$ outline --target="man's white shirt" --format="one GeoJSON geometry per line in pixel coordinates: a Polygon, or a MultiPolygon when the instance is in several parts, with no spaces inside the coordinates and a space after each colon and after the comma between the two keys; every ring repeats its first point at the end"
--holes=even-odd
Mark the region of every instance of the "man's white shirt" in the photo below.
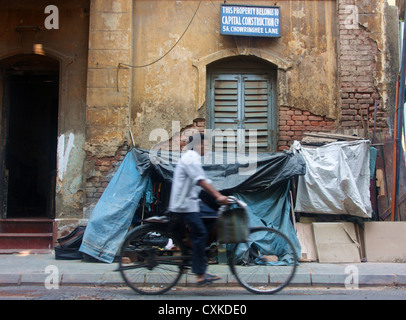
{"type": "Polygon", "coordinates": [[[201,159],[201,155],[192,150],[189,150],[183,154],[175,169],[173,178],[172,187],[169,205],[169,210],[172,212],[182,213],[189,212],[200,212],[199,201],[200,203],[199,195],[201,188],[198,183],[202,180],[207,180],[202,166],[201,159]]]}

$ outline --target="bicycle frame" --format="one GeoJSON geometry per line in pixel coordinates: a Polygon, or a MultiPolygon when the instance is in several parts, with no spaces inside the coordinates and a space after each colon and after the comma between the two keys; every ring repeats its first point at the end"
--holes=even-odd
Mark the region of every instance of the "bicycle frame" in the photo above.
{"type": "MultiPolygon", "coordinates": [[[[178,266],[183,268],[191,266],[192,255],[170,256],[164,256],[154,255],[153,259],[146,257],[147,261],[145,264],[145,266],[149,265],[149,261],[159,262],[164,262],[164,264],[178,266]]],[[[146,218],[145,222],[152,225],[157,224],[160,229],[164,228],[171,235],[170,229],[171,225],[171,221],[165,222],[160,222],[158,223],[154,221],[149,221],[146,218]]],[[[129,266],[127,267],[121,267],[117,269],[117,271],[133,269],[136,267],[132,266],[129,266]]],[[[260,229],[262,227],[250,227],[250,232],[254,232],[260,229]]],[[[254,258],[262,259],[256,252],[252,252],[254,258]]],[[[212,242],[209,238],[207,245],[212,244],[212,242]]],[[[144,265],[140,265],[136,268],[144,267],[144,265]]],[[[187,232],[184,236],[184,238],[188,236],[187,232]]],[[[217,249],[218,245],[217,243],[216,247],[217,249]]],[[[214,218],[209,218],[212,219],[218,219],[214,218]]]]}
{"type": "MultiPolygon", "coordinates": [[[[152,217],[142,221],[143,225],[136,228],[127,235],[120,251],[120,260],[118,268],[127,284],[138,293],[147,294],[155,294],[165,292],[178,283],[184,271],[191,268],[192,255],[188,251],[192,247],[186,245],[184,240],[188,238],[188,229],[182,227],[180,233],[177,223],[184,220],[176,217],[172,220],[168,217],[152,217]],[[151,271],[153,281],[162,271],[165,284],[158,289],[154,286],[150,287],[146,275],[150,276],[151,271]],[[169,282],[167,280],[167,272],[174,273],[169,282]],[[142,268],[146,271],[145,277],[140,279],[138,275],[143,275],[142,268]],[[169,238],[177,245],[174,249],[170,244],[169,238]],[[156,267],[159,273],[154,274],[156,267]],[[175,252],[180,254],[176,256],[175,252]]],[[[249,227],[250,237],[253,233],[252,239],[263,237],[272,240],[275,244],[274,248],[280,248],[282,241],[287,251],[283,251],[283,255],[292,253],[288,260],[283,259],[283,263],[287,262],[288,270],[284,269],[285,264],[280,265],[284,271],[278,267],[274,268],[270,267],[272,271],[267,270],[268,265],[264,255],[280,254],[270,247],[261,252],[256,245],[252,246],[250,241],[241,245],[237,243],[230,253],[227,263],[232,273],[240,284],[248,290],[254,293],[276,293],[289,284],[295,273],[297,260],[297,255],[291,241],[280,231],[262,226],[249,227]],[[265,274],[269,273],[266,282],[256,280],[258,275],[265,274]],[[243,271],[244,265],[249,266],[250,272],[243,271]],[[244,255],[241,259],[241,249],[243,249],[244,255]],[[291,260],[294,262],[292,266],[291,260]]],[[[211,244],[217,233],[213,232],[211,237],[207,244],[211,244]]],[[[218,219],[215,217],[210,217],[211,220],[218,219]]]]}

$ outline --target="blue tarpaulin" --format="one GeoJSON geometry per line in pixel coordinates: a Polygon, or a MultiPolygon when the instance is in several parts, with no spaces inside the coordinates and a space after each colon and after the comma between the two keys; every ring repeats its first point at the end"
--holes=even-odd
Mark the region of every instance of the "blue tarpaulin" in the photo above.
{"type": "Polygon", "coordinates": [[[146,187],[150,179],[149,175],[141,176],[138,171],[134,153],[129,151],[96,205],[89,219],[81,246],[80,251],[89,255],[101,261],[109,263],[113,262],[118,249],[121,243],[124,239],[129,228],[139,202],[144,195],[146,187]]]}
{"type": "MultiPolygon", "coordinates": [[[[140,200],[149,193],[152,177],[161,181],[171,182],[174,169],[177,164],[167,161],[168,157],[160,158],[160,161],[152,161],[148,151],[133,148],[127,155],[92,212],[87,225],[80,251],[89,255],[101,261],[109,263],[113,262],[119,248],[130,226],[140,200]]],[[[289,217],[290,202],[288,196],[289,182],[291,178],[297,175],[304,175],[306,171],[306,165],[302,156],[298,154],[288,153],[275,153],[273,154],[263,154],[259,156],[251,174],[240,174],[247,165],[240,165],[237,160],[230,164],[203,164],[206,174],[216,188],[227,195],[234,195],[248,204],[250,221],[251,225],[265,225],[279,230],[285,233],[294,243],[300,257],[300,246],[289,217]]],[[[264,255],[270,239],[258,239],[254,242],[260,244],[264,255]]]]}
{"type": "MultiPolygon", "coordinates": [[[[242,194],[235,193],[234,196],[248,204],[247,208],[249,216],[249,222],[251,227],[258,226],[263,226],[275,229],[285,234],[292,242],[297,257],[301,257],[301,246],[297,237],[296,232],[291,222],[290,217],[289,182],[288,182],[274,191],[266,190],[254,193],[242,194]]],[[[252,235],[251,240],[247,245],[240,245],[236,254],[237,260],[242,260],[244,254],[253,243],[260,254],[261,255],[274,255],[278,256],[278,262],[265,262],[266,264],[275,265],[289,265],[294,262],[294,258],[286,245],[286,241],[278,241],[282,239],[273,234],[266,232],[257,232],[252,235]]],[[[258,258],[256,263],[261,263],[258,258]]]]}

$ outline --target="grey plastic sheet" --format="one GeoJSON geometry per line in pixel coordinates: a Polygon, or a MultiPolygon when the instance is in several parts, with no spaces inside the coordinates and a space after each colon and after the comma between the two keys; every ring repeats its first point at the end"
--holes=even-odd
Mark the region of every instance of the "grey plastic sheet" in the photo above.
{"type": "Polygon", "coordinates": [[[370,145],[368,140],[359,140],[361,141],[341,142],[334,142],[318,148],[311,148],[302,146],[299,142],[295,142],[291,149],[302,155],[305,160],[307,169],[306,174],[298,177],[298,182],[295,212],[311,213],[318,214],[342,214],[368,218],[372,218],[372,208],[370,198],[370,145]]]}

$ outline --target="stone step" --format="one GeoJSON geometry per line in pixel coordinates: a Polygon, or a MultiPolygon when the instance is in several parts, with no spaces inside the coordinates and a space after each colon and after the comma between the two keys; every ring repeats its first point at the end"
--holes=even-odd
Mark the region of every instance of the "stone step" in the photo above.
{"type": "Polygon", "coordinates": [[[55,241],[54,236],[55,235],[54,228],[55,222],[50,219],[37,219],[34,218],[30,219],[4,219],[0,220],[0,253],[6,253],[15,252],[23,250],[48,250],[52,249],[55,241]]]}

